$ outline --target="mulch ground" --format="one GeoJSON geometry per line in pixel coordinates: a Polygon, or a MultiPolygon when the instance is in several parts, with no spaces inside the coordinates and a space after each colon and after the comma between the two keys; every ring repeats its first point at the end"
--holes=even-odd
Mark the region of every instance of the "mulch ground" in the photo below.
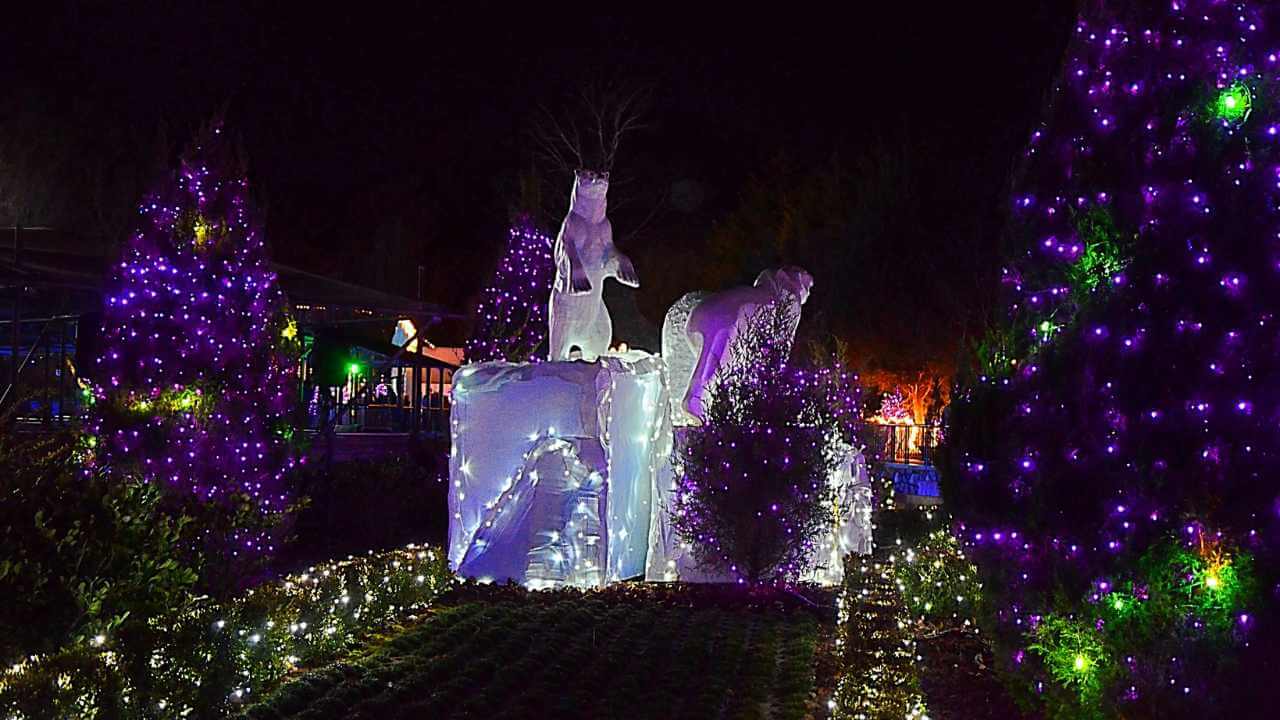
{"type": "Polygon", "coordinates": [[[1032,717],[1021,712],[997,678],[993,668],[994,659],[988,646],[975,633],[958,630],[952,630],[918,638],[918,651],[924,659],[921,682],[931,717],[935,720],[1027,720],[1032,717]]]}

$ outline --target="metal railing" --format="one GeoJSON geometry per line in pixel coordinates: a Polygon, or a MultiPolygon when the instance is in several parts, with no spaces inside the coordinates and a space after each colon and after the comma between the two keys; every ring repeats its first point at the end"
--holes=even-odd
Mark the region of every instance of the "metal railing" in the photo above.
{"type": "Polygon", "coordinates": [[[869,423],[866,427],[867,457],[875,461],[913,465],[932,465],[934,453],[941,438],[941,426],[921,424],[883,424],[869,423]]]}

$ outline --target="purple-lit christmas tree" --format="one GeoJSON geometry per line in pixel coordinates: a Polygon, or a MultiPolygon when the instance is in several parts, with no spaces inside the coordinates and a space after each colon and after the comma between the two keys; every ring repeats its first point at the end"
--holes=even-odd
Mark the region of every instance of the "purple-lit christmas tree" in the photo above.
{"type": "Polygon", "coordinates": [[[93,461],[119,472],[139,472],[145,480],[165,487],[172,508],[196,516],[207,541],[204,549],[220,559],[212,569],[216,582],[227,582],[274,550],[273,526],[290,504],[285,475],[294,464],[288,419],[298,327],[286,315],[285,299],[268,264],[261,218],[250,198],[243,165],[217,121],[183,153],[177,173],[160,184],[139,206],[139,224],[113,269],[105,292],[101,354],[94,369],[87,443],[94,449],[93,461]]]}
{"type": "Polygon", "coordinates": [[[910,405],[905,395],[900,388],[895,388],[883,395],[879,416],[886,421],[896,423],[912,423],[914,417],[911,410],[910,405]]]}
{"type": "Polygon", "coordinates": [[[1279,691],[1276,676],[1276,550],[1280,545],[1280,108],[1280,9],[1273,4],[1188,0],[1154,3],[1087,2],[1071,39],[1044,124],[1034,131],[1015,188],[1005,281],[1011,300],[1008,316],[979,352],[980,367],[952,404],[945,495],[963,523],[958,528],[984,573],[999,662],[1033,704],[1043,704],[1053,717],[1254,717],[1279,691]]]}
{"type": "Polygon", "coordinates": [[[548,330],[547,302],[555,272],[550,238],[536,227],[530,218],[522,217],[511,227],[505,251],[474,312],[474,330],[465,347],[465,357],[468,362],[503,360],[514,362],[538,361],[545,353],[548,330]]]}
{"type": "Polygon", "coordinates": [[[839,463],[846,460],[861,410],[856,378],[837,366],[804,369],[790,362],[791,339],[799,306],[779,301],[761,307],[739,331],[725,365],[716,374],[704,424],[681,432],[676,457],[679,476],[673,525],[680,538],[690,544],[702,567],[749,583],[793,582],[810,567],[819,538],[832,527],[834,492],[827,480],[839,463]]]}

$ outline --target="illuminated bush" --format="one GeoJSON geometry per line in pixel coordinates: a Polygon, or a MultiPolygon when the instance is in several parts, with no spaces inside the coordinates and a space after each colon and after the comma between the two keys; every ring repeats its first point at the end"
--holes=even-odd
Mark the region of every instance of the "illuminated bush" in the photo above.
{"type": "Polygon", "coordinates": [[[893,547],[893,572],[904,600],[913,616],[933,621],[971,620],[975,618],[981,601],[982,588],[977,569],[967,558],[957,539],[946,528],[931,531],[920,543],[893,547]]]}
{"type": "Polygon", "coordinates": [[[704,424],[682,433],[677,458],[680,471],[674,527],[704,565],[751,583],[793,580],[808,568],[819,536],[831,527],[834,496],[827,479],[838,462],[844,461],[858,416],[857,389],[853,377],[837,367],[803,371],[788,364],[795,309],[790,303],[772,303],[762,307],[737,336],[731,361],[718,372],[704,424]]]}
{"type": "Polygon", "coordinates": [[[262,586],[226,604],[191,596],[181,609],[141,620],[145,631],[131,636],[108,635],[71,645],[56,653],[32,656],[0,672],[0,714],[11,720],[32,720],[49,717],[152,717],[156,718],[221,717],[254,700],[294,668],[326,662],[374,632],[411,613],[425,608],[454,582],[443,553],[433,548],[410,546],[403,549],[319,565],[304,573],[262,586]]]}

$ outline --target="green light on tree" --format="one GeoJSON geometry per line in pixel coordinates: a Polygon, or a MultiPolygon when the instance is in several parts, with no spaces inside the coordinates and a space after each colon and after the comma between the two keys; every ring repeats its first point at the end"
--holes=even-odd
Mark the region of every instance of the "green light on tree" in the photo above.
{"type": "Polygon", "coordinates": [[[1089,623],[1051,615],[1044,618],[1034,631],[1035,642],[1028,646],[1031,650],[1041,656],[1052,677],[1066,688],[1076,691],[1082,704],[1088,705],[1097,701],[1102,689],[1102,676],[1110,661],[1104,641],[1089,623]]]}
{"type": "Polygon", "coordinates": [[[1118,273],[1122,272],[1131,260],[1131,243],[1122,236],[1109,209],[1101,205],[1079,213],[1075,218],[1076,228],[1084,247],[1079,257],[1067,270],[1068,279],[1077,298],[1082,302],[1089,294],[1107,286],[1118,273]]]}
{"type": "Polygon", "coordinates": [[[1219,92],[1214,103],[1214,112],[1217,118],[1226,123],[1235,125],[1243,123],[1247,119],[1252,107],[1252,96],[1249,87],[1242,82],[1237,82],[1219,92]]]}
{"type": "Polygon", "coordinates": [[[127,406],[130,411],[136,414],[154,416],[158,417],[182,413],[193,413],[202,417],[207,414],[208,407],[207,396],[195,388],[188,387],[179,389],[175,387],[162,392],[134,399],[127,406]]]}
{"type": "Polygon", "coordinates": [[[361,365],[355,362],[349,363],[348,369],[349,375],[355,376],[360,374],[361,370],[361,365]]]}
{"type": "Polygon", "coordinates": [[[1170,614],[1189,613],[1214,632],[1230,632],[1242,610],[1247,608],[1257,589],[1252,555],[1203,535],[1197,541],[1174,546],[1158,556],[1148,572],[1152,597],[1166,600],[1171,605],[1170,614]]]}

